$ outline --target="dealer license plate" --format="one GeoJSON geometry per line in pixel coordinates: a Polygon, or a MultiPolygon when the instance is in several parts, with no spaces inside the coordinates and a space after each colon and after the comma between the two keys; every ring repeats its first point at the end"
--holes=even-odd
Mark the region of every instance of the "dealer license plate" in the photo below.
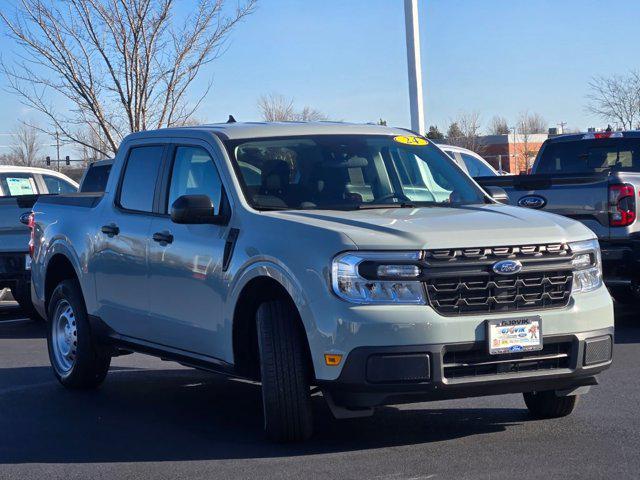
{"type": "Polygon", "coordinates": [[[495,320],[487,320],[487,335],[489,350],[490,355],[514,353],[539,350],[543,349],[542,332],[542,321],[540,316],[531,316],[529,317],[523,317],[495,320]]]}

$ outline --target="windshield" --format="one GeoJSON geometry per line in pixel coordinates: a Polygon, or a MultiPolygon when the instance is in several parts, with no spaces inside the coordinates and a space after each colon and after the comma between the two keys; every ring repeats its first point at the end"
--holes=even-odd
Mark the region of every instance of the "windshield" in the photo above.
{"type": "Polygon", "coordinates": [[[394,140],[399,137],[346,135],[324,135],[320,136],[271,138],[227,142],[228,151],[240,180],[247,200],[255,209],[349,209],[387,207],[477,204],[485,202],[485,195],[445,154],[428,142],[420,140],[425,145],[410,145],[394,140]]]}
{"type": "Polygon", "coordinates": [[[549,143],[541,153],[534,173],[599,173],[611,170],[632,171],[640,171],[640,138],[618,138],[614,139],[603,139],[583,140],[549,143]]]}

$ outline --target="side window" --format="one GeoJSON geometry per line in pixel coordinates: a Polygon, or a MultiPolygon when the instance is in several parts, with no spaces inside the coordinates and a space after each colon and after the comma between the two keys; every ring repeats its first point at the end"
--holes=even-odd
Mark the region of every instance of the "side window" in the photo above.
{"type": "Polygon", "coordinates": [[[493,176],[496,174],[492,170],[479,160],[473,156],[465,153],[461,153],[462,158],[470,176],[474,177],[487,176],[493,176]]]}
{"type": "Polygon", "coordinates": [[[106,165],[90,166],[84,178],[80,187],[81,192],[104,192],[108,181],[109,175],[112,165],[110,164],[104,164],[106,165]]]}
{"type": "Polygon", "coordinates": [[[164,148],[163,146],[146,146],[142,147],[135,147],[130,150],[122,182],[119,200],[120,206],[126,209],[131,210],[145,212],[152,212],[156,182],[162,159],[164,148]]]}
{"type": "Polygon", "coordinates": [[[211,157],[205,149],[198,147],[189,147],[185,146],[176,148],[171,178],[167,208],[168,211],[177,198],[183,195],[207,195],[212,200],[217,212],[220,206],[222,187],[220,177],[211,157]]]}
{"type": "Polygon", "coordinates": [[[34,179],[31,174],[16,173],[0,174],[0,183],[5,196],[11,196],[32,195],[38,193],[34,179]]]}
{"type": "Polygon", "coordinates": [[[77,191],[76,187],[64,180],[60,178],[54,176],[48,175],[43,175],[42,177],[46,185],[49,194],[63,194],[74,193],[77,191]]]}

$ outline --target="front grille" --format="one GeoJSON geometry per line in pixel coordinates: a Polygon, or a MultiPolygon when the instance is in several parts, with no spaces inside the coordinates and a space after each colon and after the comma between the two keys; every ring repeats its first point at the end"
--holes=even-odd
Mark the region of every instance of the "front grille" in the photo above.
{"type": "Polygon", "coordinates": [[[567,307],[570,300],[573,276],[571,261],[572,256],[567,244],[516,246],[439,250],[425,251],[424,282],[430,304],[438,312],[443,315],[459,315],[485,313],[495,313],[567,307]],[[493,265],[500,260],[516,260],[522,262],[522,269],[519,273],[511,275],[499,275],[493,271],[493,265]]]}
{"type": "Polygon", "coordinates": [[[518,354],[488,355],[486,348],[475,347],[469,350],[457,351],[445,351],[443,359],[444,377],[448,379],[531,372],[570,368],[572,352],[572,342],[564,342],[544,345],[543,349],[538,351],[523,352],[518,354]]]}

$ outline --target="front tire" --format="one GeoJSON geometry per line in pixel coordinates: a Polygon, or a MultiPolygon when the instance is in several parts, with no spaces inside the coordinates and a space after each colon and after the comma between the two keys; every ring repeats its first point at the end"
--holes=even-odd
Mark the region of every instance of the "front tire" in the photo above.
{"type": "Polygon", "coordinates": [[[73,280],[65,280],[56,287],[49,302],[48,315],[49,319],[47,340],[49,355],[55,376],[65,387],[73,389],[88,389],[95,388],[103,382],[109,369],[111,359],[110,355],[98,347],[92,335],[84,302],[80,288],[77,282],[73,280]]]}
{"type": "Polygon", "coordinates": [[[555,391],[544,391],[542,392],[529,392],[523,394],[525,403],[531,415],[537,419],[545,419],[565,417],[572,413],[579,399],[578,395],[558,397],[555,391]]]}
{"type": "Polygon", "coordinates": [[[288,442],[301,441],[310,437],[313,429],[309,379],[310,375],[305,348],[305,339],[296,314],[288,304],[282,301],[268,301],[259,306],[256,316],[260,361],[265,430],[269,438],[277,442],[288,442]]]}

